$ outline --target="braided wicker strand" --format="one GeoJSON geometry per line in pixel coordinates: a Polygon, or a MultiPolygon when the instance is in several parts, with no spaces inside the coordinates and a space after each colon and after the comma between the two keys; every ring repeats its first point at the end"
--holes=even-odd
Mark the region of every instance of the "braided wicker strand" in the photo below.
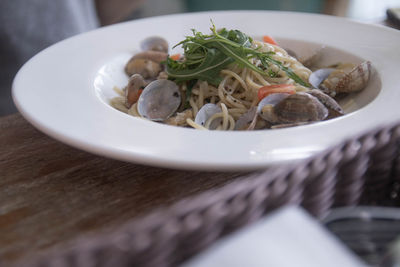
{"type": "Polygon", "coordinates": [[[394,128],[384,128],[368,136],[369,138],[374,139],[374,145],[370,155],[370,165],[368,171],[365,175],[365,188],[362,200],[363,204],[375,205],[379,203],[388,205],[382,202],[387,202],[390,198],[388,197],[392,183],[392,176],[394,164],[397,152],[399,148],[396,144],[399,141],[392,135],[394,128]]]}
{"type": "Polygon", "coordinates": [[[396,154],[393,163],[392,173],[391,184],[389,189],[388,194],[390,197],[391,205],[400,206],[400,126],[396,126],[392,128],[392,136],[391,134],[392,143],[396,150],[396,154]]]}
{"type": "Polygon", "coordinates": [[[369,152],[371,151],[375,142],[367,138],[363,141],[354,139],[345,143],[341,149],[342,155],[342,159],[338,164],[338,170],[335,201],[334,206],[353,206],[358,204],[361,197],[361,194],[364,187],[364,176],[368,168],[370,160],[369,152]]]}
{"type": "Polygon", "coordinates": [[[28,267],[67,266],[81,267],[100,266],[108,267],[115,266],[126,267],[131,266],[166,267],[175,266],[204,249],[220,238],[249,224],[283,205],[292,204],[302,205],[315,216],[321,218],[334,206],[352,206],[363,203],[386,204],[390,203],[400,205],[399,197],[400,179],[400,124],[387,127],[383,127],[346,141],[333,148],[294,166],[280,166],[247,176],[221,187],[181,201],[169,207],[155,211],[142,218],[134,220],[112,233],[89,237],[84,237],[67,247],[57,248],[51,253],[35,260],[30,260],[18,265],[28,267]]]}

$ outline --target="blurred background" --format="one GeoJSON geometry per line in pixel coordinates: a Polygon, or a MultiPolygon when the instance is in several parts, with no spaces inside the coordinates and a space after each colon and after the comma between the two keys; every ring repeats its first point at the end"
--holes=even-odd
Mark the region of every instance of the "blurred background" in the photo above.
{"type": "MultiPolygon", "coordinates": [[[[65,0],[61,1],[43,0],[0,0],[0,116],[17,112],[11,98],[11,88],[13,79],[21,66],[33,56],[45,48],[59,41],[74,35],[105,25],[142,18],[161,15],[212,10],[233,10],[244,9],[249,10],[253,9],[260,10],[278,10],[317,13],[346,17],[365,22],[382,24],[400,28],[395,20],[387,20],[387,8],[400,8],[400,0],[244,0],[112,0],[65,0]]],[[[400,15],[400,9],[396,10],[400,15]]]]}
{"type": "Polygon", "coordinates": [[[274,10],[279,10],[303,12],[320,13],[338,16],[346,17],[367,22],[382,22],[386,20],[386,9],[393,7],[400,7],[400,0],[248,0],[244,1],[240,0],[147,0],[139,10],[133,14],[130,18],[138,18],[175,13],[214,10],[236,10],[241,9],[274,10]]]}

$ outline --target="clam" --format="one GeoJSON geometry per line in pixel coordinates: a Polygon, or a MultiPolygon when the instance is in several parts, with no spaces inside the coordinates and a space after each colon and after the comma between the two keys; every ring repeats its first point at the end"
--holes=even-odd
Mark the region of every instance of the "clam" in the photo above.
{"type": "Polygon", "coordinates": [[[365,61],[354,68],[348,73],[344,71],[339,70],[332,72],[326,80],[322,84],[323,88],[327,88],[329,92],[334,92],[335,94],[340,93],[347,93],[356,92],[361,90],[365,88],[369,80],[371,73],[371,64],[369,61],[365,61]]]}
{"type": "Polygon", "coordinates": [[[300,92],[290,95],[275,105],[273,111],[277,118],[280,123],[295,123],[299,122],[320,121],[325,119],[328,115],[328,109],[315,97],[307,93],[300,92]]]}
{"type": "Polygon", "coordinates": [[[140,89],[143,89],[145,85],[145,82],[143,78],[140,74],[135,74],[130,77],[130,78],[125,90],[126,98],[126,104],[127,108],[129,108],[135,103],[136,103],[140,95],[140,89]]]}
{"type": "Polygon", "coordinates": [[[311,122],[298,122],[294,123],[286,123],[273,125],[272,124],[271,129],[279,129],[292,127],[306,125],[313,123],[311,122]]]}
{"type": "Polygon", "coordinates": [[[314,66],[320,59],[322,55],[322,52],[324,48],[324,46],[323,46],[313,50],[309,53],[304,55],[298,59],[305,67],[310,68],[314,66]]]}
{"type": "Polygon", "coordinates": [[[164,38],[157,36],[153,36],[145,39],[140,43],[142,50],[147,50],[164,52],[167,53],[168,51],[168,43],[164,38]]]}
{"type": "Polygon", "coordinates": [[[292,57],[296,58],[297,60],[297,56],[296,52],[295,52],[292,50],[288,48],[284,48],[284,49],[288,54],[289,55],[292,57]]]}
{"type": "Polygon", "coordinates": [[[275,106],[284,99],[288,97],[289,95],[290,94],[282,93],[274,93],[276,94],[271,94],[266,97],[263,98],[259,103],[257,109],[257,114],[262,118],[267,121],[271,123],[275,123],[279,122],[279,118],[276,115],[274,111],[275,106]]]}
{"type": "Polygon", "coordinates": [[[252,107],[245,113],[239,117],[235,124],[235,130],[253,130],[255,126],[255,119],[257,115],[257,107],[252,107]]]}
{"type": "Polygon", "coordinates": [[[153,61],[157,63],[159,63],[167,59],[167,53],[158,51],[143,51],[133,56],[132,59],[145,59],[153,61]]]}
{"type": "Polygon", "coordinates": [[[315,97],[307,93],[300,92],[292,95],[278,93],[269,95],[260,102],[258,108],[258,114],[267,121],[274,124],[293,124],[305,122],[318,121],[324,120],[328,115],[328,109],[315,97]]]}
{"type": "Polygon", "coordinates": [[[161,62],[167,59],[167,53],[163,52],[155,51],[144,51],[133,56],[128,62],[125,67],[125,72],[130,76],[134,74],[140,74],[145,79],[155,79],[162,70],[161,62]]]}
{"type": "MultiPolygon", "coordinates": [[[[215,104],[209,103],[204,105],[203,106],[198,112],[195,118],[195,123],[199,124],[200,125],[205,126],[206,123],[214,114],[222,112],[221,108],[215,104]]],[[[216,118],[216,119],[212,121],[208,128],[212,130],[216,129],[221,123],[222,122],[222,118],[216,118]]]]}
{"type": "Polygon", "coordinates": [[[320,84],[336,69],[333,68],[322,68],[324,69],[319,69],[311,73],[311,74],[309,77],[309,82],[313,87],[314,88],[319,88],[320,84]]]}
{"type": "Polygon", "coordinates": [[[137,107],[138,109],[138,113],[143,117],[155,121],[163,121],[167,119],[176,112],[181,102],[181,97],[179,89],[177,85],[173,81],[162,79],[164,80],[156,80],[147,85],[144,89],[142,93],[139,98],[137,107]]]}
{"type": "Polygon", "coordinates": [[[368,83],[371,73],[371,63],[368,61],[366,61],[353,68],[352,65],[342,65],[332,71],[327,71],[327,69],[321,69],[316,72],[325,74],[323,75],[313,73],[310,77],[310,82],[315,88],[319,88],[329,95],[334,96],[341,93],[350,93],[360,91],[365,88],[368,83]],[[315,77],[321,77],[324,79],[318,79],[315,77]],[[326,77],[324,76],[329,72],[330,72],[326,77]]]}
{"type": "Polygon", "coordinates": [[[314,89],[307,92],[307,93],[315,97],[327,108],[329,113],[327,119],[334,118],[339,116],[344,115],[344,112],[340,105],[331,97],[328,95],[317,89],[314,89]]]}
{"type": "MultiPolygon", "coordinates": [[[[319,47],[311,49],[302,49],[302,51],[296,53],[295,51],[287,47],[283,49],[291,56],[295,58],[306,67],[309,68],[313,67],[319,60],[321,58],[323,49],[324,49],[324,46],[320,47],[319,47]]],[[[294,45],[288,45],[292,47],[294,45]]]]}

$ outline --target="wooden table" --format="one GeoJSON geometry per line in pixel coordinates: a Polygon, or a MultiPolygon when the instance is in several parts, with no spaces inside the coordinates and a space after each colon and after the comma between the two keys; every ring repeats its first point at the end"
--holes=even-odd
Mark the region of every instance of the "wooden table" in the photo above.
{"type": "Polygon", "coordinates": [[[171,170],[126,163],[97,156],[72,148],[48,137],[35,129],[19,114],[0,117],[0,263],[13,263],[26,257],[45,252],[55,246],[81,236],[117,227],[128,220],[144,214],[158,207],[172,203],[196,193],[221,186],[240,177],[244,173],[212,173],[171,170]]]}

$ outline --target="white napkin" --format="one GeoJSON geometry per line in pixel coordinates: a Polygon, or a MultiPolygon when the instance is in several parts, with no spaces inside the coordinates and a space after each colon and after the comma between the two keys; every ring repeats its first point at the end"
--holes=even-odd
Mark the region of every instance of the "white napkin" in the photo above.
{"type": "Polygon", "coordinates": [[[366,265],[351,252],[334,236],[317,221],[302,209],[299,207],[292,206],[283,208],[252,225],[241,230],[223,239],[200,254],[180,266],[183,267],[283,267],[357,267],[366,265]]]}

